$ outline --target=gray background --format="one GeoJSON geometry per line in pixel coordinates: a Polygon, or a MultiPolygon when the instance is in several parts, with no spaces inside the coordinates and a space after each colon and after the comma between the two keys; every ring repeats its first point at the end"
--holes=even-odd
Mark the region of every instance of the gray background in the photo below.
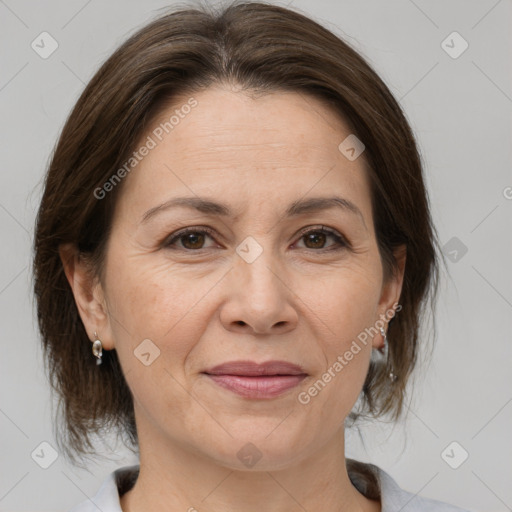
{"type": "MultiPolygon", "coordinates": [[[[474,511],[512,511],[512,371],[512,269],[511,76],[511,1],[339,0],[295,0],[292,4],[348,40],[366,56],[400,100],[417,135],[425,163],[434,219],[443,245],[454,237],[446,252],[464,243],[468,252],[449,264],[449,275],[444,275],[437,318],[439,334],[432,363],[419,374],[415,396],[406,419],[395,426],[382,423],[362,427],[364,446],[355,432],[347,432],[347,455],[382,466],[408,491],[457,504],[474,511]],[[449,57],[440,43],[455,30],[469,43],[469,48],[457,58],[449,57]],[[449,454],[453,465],[466,450],[470,457],[455,470],[440,455],[452,441],[459,443],[449,454]]],[[[107,474],[117,467],[135,461],[119,448],[110,462],[91,465],[89,472],[72,468],[60,457],[47,469],[42,469],[30,456],[43,440],[53,445],[51,399],[44,372],[33,310],[30,273],[31,241],[43,174],[55,141],[73,104],[102,61],[125,39],[169,2],[54,0],[39,3],[22,0],[0,0],[0,52],[1,164],[0,221],[2,240],[0,251],[0,306],[2,337],[0,423],[0,507],[1,511],[66,510],[88,497],[92,497],[107,474]],[[30,46],[42,31],[48,31],[60,46],[48,59],[42,59],[30,46]]]]}

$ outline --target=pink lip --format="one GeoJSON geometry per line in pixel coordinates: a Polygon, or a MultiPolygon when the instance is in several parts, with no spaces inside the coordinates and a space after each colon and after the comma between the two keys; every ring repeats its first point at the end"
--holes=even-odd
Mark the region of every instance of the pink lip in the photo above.
{"type": "Polygon", "coordinates": [[[264,362],[260,364],[252,361],[244,360],[234,361],[221,364],[209,369],[203,372],[212,375],[227,375],[250,376],[281,375],[303,375],[307,373],[299,366],[285,361],[276,360],[264,362]]]}
{"type": "Polygon", "coordinates": [[[207,375],[217,384],[241,396],[248,398],[271,398],[277,396],[299,384],[307,375],[301,375],[271,376],[252,376],[222,375],[207,375]]]}
{"type": "Polygon", "coordinates": [[[298,385],[307,375],[301,367],[285,361],[271,361],[260,364],[250,361],[234,361],[215,366],[204,373],[217,384],[241,396],[248,398],[273,398],[298,385]]]}

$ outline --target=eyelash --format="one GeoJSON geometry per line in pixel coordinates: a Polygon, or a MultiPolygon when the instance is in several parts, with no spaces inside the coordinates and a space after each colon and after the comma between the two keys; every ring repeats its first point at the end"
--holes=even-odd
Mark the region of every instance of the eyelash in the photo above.
{"type": "MultiPolygon", "coordinates": [[[[305,249],[315,252],[324,253],[330,251],[334,251],[346,249],[350,249],[351,247],[350,242],[336,231],[321,225],[321,228],[306,228],[300,231],[299,235],[299,240],[311,233],[322,233],[330,236],[334,239],[338,245],[338,247],[334,247],[319,249],[305,249]]],[[[214,236],[214,230],[204,227],[196,228],[186,228],[174,234],[163,243],[164,248],[171,248],[174,243],[189,233],[200,234],[208,234],[213,240],[214,236]]],[[[178,248],[176,249],[188,252],[197,252],[209,249],[196,249],[178,248]]]]}

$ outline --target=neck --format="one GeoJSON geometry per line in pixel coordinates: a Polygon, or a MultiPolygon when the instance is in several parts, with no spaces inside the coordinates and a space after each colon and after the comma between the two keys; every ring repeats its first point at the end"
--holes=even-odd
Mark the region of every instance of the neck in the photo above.
{"type": "Polygon", "coordinates": [[[177,510],[211,512],[220,510],[242,512],[288,512],[292,510],[322,510],[326,512],[381,512],[380,502],[366,498],[352,484],[347,472],[344,454],[344,433],[342,429],[338,435],[324,446],[316,447],[309,455],[280,467],[261,461],[248,470],[235,469],[194,450],[188,450],[180,443],[173,443],[167,438],[156,443],[153,432],[151,446],[143,434],[139,432],[140,464],[139,476],[133,488],[122,496],[120,501],[123,512],[140,512],[144,510],[165,511],[177,510]]]}

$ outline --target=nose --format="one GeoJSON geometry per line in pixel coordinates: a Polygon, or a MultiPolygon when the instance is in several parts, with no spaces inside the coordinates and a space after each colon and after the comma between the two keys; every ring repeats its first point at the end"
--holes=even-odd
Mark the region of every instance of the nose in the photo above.
{"type": "Polygon", "coordinates": [[[233,269],[228,275],[228,283],[227,300],[223,305],[220,315],[221,322],[227,330],[240,333],[260,334],[282,334],[296,328],[298,321],[298,314],[294,304],[296,299],[295,295],[285,280],[285,273],[278,268],[269,251],[264,251],[253,263],[248,263],[236,255],[233,269]]]}

